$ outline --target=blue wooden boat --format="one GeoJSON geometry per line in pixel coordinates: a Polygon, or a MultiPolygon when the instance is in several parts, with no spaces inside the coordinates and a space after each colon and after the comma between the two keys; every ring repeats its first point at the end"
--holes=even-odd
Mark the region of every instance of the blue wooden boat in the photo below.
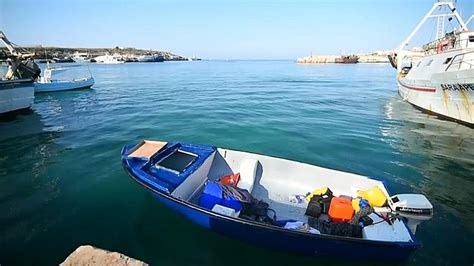
{"type": "Polygon", "coordinates": [[[133,145],[125,146],[121,152],[123,167],[132,178],[152,193],[157,200],[195,223],[215,232],[259,246],[314,256],[330,256],[372,259],[404,260],[422,245],[414,237],[417,223],[432,217],[432,206],[423,195],[407,194],[390,196],[382,181],[358,175],[268,156],[202,145],[174,142],[146,141],[133,145]],[[373,224],[365,226],[361,224],[363,235],[358,237],[335,235],[288,228],[282,222],[308,221],[305,211],[309,202],[294,201],[294,195],[300,195],[322,187],[329,187],[334,195],[347,195],[357,197],[357,193],[376,187],[388,198],[385,206],[373,208],[373,224]],[[241,176],[237,184],[238,189],[248,191],[254,198],[268,203],[270,209],[276,213],[276,219],[271,223],[251,219],[241,214],[239,209],[231,204],[225,206],[225,201],[209,206],[209,199],[213,199],[209,188],[218,186],[217,179],[237,173],[241,176]],[[393,217],[384,216],[396,213],[393,217]]]}

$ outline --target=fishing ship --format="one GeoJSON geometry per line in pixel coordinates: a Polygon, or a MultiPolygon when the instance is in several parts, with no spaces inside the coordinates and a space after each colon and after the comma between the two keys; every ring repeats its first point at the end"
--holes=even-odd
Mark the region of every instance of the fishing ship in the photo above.
{"type": "Polygon", "coordinates": [[[402,98],[423,111],[434,114],[441,118],[449,119],[474,128],[474,31],[468,29],[452,2],[436,2],[431,9],[420,22],[409,36],[400,45],[394,54],[390,55],[389,59],[393,67],[397,69],[398,92],[402,98]],[[408,45],[420,29],[429,19],[436,19],[436,38],[422,47],[419,51],[409,50],[408,45]],[[445,31],[447,25],[452,25],[457,22],[458,28],[453,27],[451,31],[445,31]]]}
{"type": "Polygon", "coordinates": [[[359,57],[356,55],[344,55],[339,58],[337,58],[335,59],[335,63],[346,64],[353,64],[358,63],[359,57]]]}
{"type": "Polygon", "coordinates": [[[15,45],[7,39],[6,35],[0,30],[0,42],[4,44],[9,53],[7,61],[8,68],[6,73],[2,76],[0,76],[0,117],[6,114],[22,110],[28,109],[33,105],[34,99],[34,82],[39,76],[41,71],[37,64],[33,61],[34,53],[31,53],[22,48],[15,45]]]}

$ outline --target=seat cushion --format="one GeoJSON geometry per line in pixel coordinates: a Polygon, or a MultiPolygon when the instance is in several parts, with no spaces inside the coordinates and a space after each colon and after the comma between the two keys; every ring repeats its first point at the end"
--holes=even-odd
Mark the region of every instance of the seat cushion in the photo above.
{"type": "Polygon", "coordinates": [[[252,159],[244,159],[241,164],[239,170],[240,176],[240,180],[238,183],[237,187],[242,188],[240,189],[245,189],[250,193],[252,193],[255,181],[258,163],[258,160],[252,159]]]}

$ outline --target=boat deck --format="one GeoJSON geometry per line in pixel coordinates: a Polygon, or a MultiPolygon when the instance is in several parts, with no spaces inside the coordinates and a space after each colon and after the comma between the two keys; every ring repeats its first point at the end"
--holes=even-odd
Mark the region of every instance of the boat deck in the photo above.
{"type": "Polygon", "coordinates": [[[146,140],[148,141],[145,141],[128,156],[133,157],[144,157],[148,159],[167,144],[167,142],[151,141],[146,140]]]}

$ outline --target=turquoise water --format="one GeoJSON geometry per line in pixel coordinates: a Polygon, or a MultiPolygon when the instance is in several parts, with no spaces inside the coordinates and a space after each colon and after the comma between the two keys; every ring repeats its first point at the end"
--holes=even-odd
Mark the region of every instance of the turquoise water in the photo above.
{"type": "Polygon", "coordinates": [[[161,205],[148,193],[125,174],[120,163],[121,146],[147,138],[202,143],[276,156],[376,177],[385,181],[393,193],[424,193],[435,206],[434,218],[418,227],[417,236],[425,245],[406,264],[411,265],[472,265],[474,230],[474,130],[421,113],[398,98],[394,72],[388,65],[299,65],[289,61],[201,61],[111,65],[89,65],[97,83],[93,89],[37,95],[33,111],[0,124],[0,265],[50,265],[59,263],[79,245],[88,244],[124,253],[152,264],[205,265],[312,265],[332,263],[346,265],[354,262],[332,258],[309,258],[259,248],[211,233],[189,222],[161,205]]]}

